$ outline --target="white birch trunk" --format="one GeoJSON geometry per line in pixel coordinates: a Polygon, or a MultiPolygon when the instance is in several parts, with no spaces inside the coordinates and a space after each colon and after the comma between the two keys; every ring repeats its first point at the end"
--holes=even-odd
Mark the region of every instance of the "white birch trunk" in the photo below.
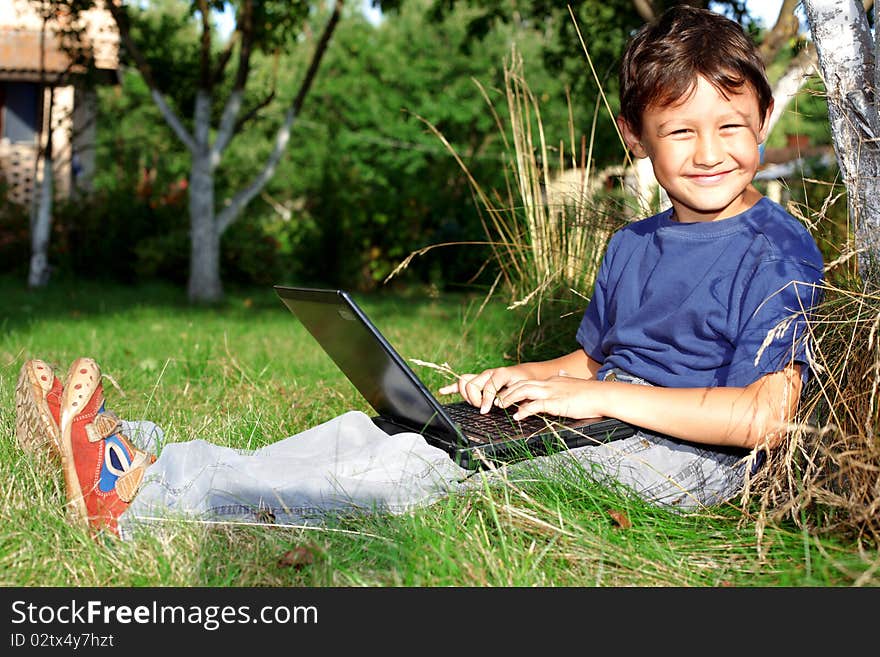
{"type": "Polygon", "coordinates": [[[767,135],[771,134],[775,126],[795,97],[799,94],[801,89],[810,76],[816,72],[817,60],[814,48],[809,48],[793,59],[786,70],[773,86],[774,107],[768,122],[768,128],[767,135]]]}
{"type": "Polygon", "coordinates": [[[48,153],[43,160],[43,168],[37,209],[31,231],[31,255],[28,278],[28,284],[30,288],[42,287],[48,284],[50,274],[48,258],[48,249],[52,224],[53,178],[53,159],[48,153]]]}
{"type": "Polygon", "coordinates": [[[224,295],[220,272],[220,234],[215,219],[214,196],[214,175],[210,139],[211,96],[206,91],[198,90],[196,97],[194,115],[194,128],[189,190],[190,236],[191,251],[188,284],[188,296],[191,301],[210,303],[220,301],[224,295]]]}
{"type": "Polygon", "coordinates": [[[855,0],[804,0],[811,35],[817,51],[820,71],[826,87],[829,116],[836,155],[847,191],[850,218],[859,252],[859,270],[864,281],[873,287],[880,285],[880,205],[877,201],[880,196],[880,151],[877,139],[880,135],[880,123],[876,107],[874,42],[865,11],[861,3],[855,0]]]}

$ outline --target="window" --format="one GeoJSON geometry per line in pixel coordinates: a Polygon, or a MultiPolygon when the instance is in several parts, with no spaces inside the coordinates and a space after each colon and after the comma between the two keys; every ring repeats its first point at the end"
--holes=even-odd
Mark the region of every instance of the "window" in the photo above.
{"type": "Polygon", "coordinates": [[[32,143],[36,136],[39,115],[38,94],[38,84],[30,82],[6,82],[0,84],[0,130],[0,135],[14,143],[32,143]]]}

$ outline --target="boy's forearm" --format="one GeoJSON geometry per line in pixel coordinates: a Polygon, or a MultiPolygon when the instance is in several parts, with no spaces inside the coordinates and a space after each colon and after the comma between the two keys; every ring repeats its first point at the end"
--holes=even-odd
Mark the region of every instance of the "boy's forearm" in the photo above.
{"type": "Polygon", "coordinates": [[[580,348],[568,354],[554,359],[527,364],[530,368],[534,368],[534,379],[544,379],[559,375],[561,370],[571,376],[584,379],[594,379],[600,365],[592,359],[580,348]]]}
{"type": "Polygon", "coordinates": [[[603,383],[601,387],[605,414],[647,429],[697,443],[736,446],[748,448],[763,445],[773,447],[783,436],[796,411],[800,387],[798,369],[790,369],[767,376],[747,387],[671,388],[641,386],[625,383],[603,383]]]}

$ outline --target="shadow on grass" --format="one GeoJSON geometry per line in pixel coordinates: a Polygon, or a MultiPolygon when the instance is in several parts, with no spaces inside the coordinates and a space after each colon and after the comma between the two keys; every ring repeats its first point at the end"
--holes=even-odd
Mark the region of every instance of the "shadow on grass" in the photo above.
{"type": "MultiPolygon", "coordinates": [[[[50,320],[86,320],[91,317],[141,308],[166,309],[170,312],[190,315],[195,319],[201,316],[212,317],[227,316],[233,319],[252,317],[258,313],[277,313],[280,317],[289,313],[279,299],[271,285],[247,287],[227,286],[224,300],[214,305],[199,305],[188,302],[185,289],[164,282],[146,282],[130,285],[91,279],[61,278],[52,281],[44,288],[30,289],[23,278],[4,275],[0,277],[0,331],[8,332],[26,327],[35,321],[50,320]]],[[[423,306],[433,304],[433,299],[414,291],[382,291],[354,295],[378,318],[389,314],[398,317],[416,317],[423,306]]]]}

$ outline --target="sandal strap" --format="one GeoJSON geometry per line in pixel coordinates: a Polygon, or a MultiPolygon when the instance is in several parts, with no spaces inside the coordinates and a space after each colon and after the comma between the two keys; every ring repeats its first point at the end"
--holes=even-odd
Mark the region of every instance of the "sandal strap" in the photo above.
{"type": "Polygon", "coordinates": [[[96,414],[93,422],[86,425],[85,429],[89,442],[97,442],[105,439],[119,432],[121,425],[121,420],[113,411],[104,411],[96,414]]]}

